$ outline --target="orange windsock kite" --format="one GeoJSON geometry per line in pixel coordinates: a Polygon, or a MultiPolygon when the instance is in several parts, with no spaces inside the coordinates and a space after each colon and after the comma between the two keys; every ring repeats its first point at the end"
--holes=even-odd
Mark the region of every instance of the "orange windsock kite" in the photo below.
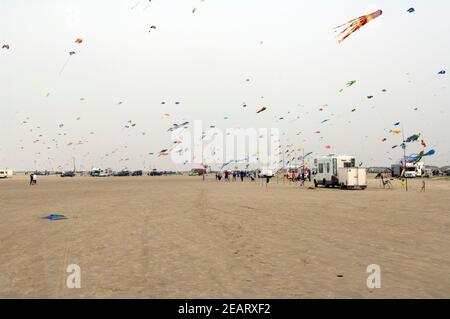
{"type": "Polygon", "coordinates": [[[382,10],[378,10],[370,14],[364,15],[358,18],[351,20],[348,22],[342,25],[335,28],[335,29],[339,29],[343,28],[341,32],[339,33],[338,37],[342,37],[339,39],[339,43],[343,42],[343,41],[353,33],[365,25],[372,20],[382,15],[383,11],[382,10]]]}

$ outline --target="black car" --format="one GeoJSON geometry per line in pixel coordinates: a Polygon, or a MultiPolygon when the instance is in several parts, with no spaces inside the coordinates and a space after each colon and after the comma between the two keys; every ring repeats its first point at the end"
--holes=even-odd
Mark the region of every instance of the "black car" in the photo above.
{"type": "Polygon", "coordinates": [[[61,173],[61,175],[59,176],[64,177],[74,177],[75,175],[76,174],[72,171],[68,171],[61,173]]]}
{"type": "Polygon", "coordinates": [[[114,174],[114,176],[130,176],[130,172],[126,170],[122,171],[121,171],[114,174]]]}
{"type": "Polygon", "coordinates": [[[150,176],[162,176],[163,174],[163,172],[157,171],[152,171],[147,174],[150,176]]]}
{"type": "Polygon", "coordinates": [[[143,171],[141,170],[136,170],[138,171],[134,171],[132,174],[132,176],[142,176],[143,175],[143,171]]]}

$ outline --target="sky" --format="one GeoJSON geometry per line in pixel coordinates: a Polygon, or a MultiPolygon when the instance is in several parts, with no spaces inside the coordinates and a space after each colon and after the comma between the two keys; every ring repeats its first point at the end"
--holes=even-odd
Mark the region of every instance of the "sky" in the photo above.
{"type": "MultiPolygon", "coordinates": [[[[174,146],[169,129],[174,123],[202,121],[204,128],[279,128],[282,147],[313,153],[312,158],[330,153],[354,155],[365,166],[389,166],[403,156],[402,148],[391,149],[402,142],[401,137],[388,131],[401,128],[406,136],[421,133],[428,149],[436,149],[436,155],[425,159],[426,165],[450,165],[449,103],[450,99],[448,74],[438,75],[439,70],[448,70],[450,57],[450,2],[442,0],[381,1],[289,0],[204,0],[122,0],[58,0],[1,0],[0,5],[0,46],[7,43],[10,48],[0,49],[0,168],[19,170],[71,170],[74,160],[78,170],[99,167],[117,169],[189,169],[197,164],[178,165],[172,162],[170,156],[158,156],[159,151],[174,146]],[[334,28],[354,18],[382,9],[383,15],[372,21],[339,44],[334,28]],[[351,80],[357,81],[352,87],[344,87],[351,80]],[[417,12],[407,13],[409,7],[414,7],[417,12]],[[262,107],[268,108],[263,113],[255,113],[262,107]],[[74,43],[77,38],[83,39],[83,44],[74,43]]],[[[417,153],[422,149],[419,142],[408,146],[407,153],[417,153]]]]}

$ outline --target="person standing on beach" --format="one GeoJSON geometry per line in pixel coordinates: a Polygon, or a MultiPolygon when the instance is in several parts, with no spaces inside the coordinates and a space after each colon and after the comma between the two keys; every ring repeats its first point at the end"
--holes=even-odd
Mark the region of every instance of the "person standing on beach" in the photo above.
{"type": "Polygon", "coordinates": [[[229,182],[230,181],[229,176],[229,172],[227,171],[225,171],[224,175],[225,173],[225,175],[224,179],[229,182]]]}
{"type": "Polygon", "coordinates": [[[244,180],[245,172],[244,171],[240,171],[240,177],[242,183],[244,180]]]}
{"type": "Polygon", "coordinates": [[[421,192],[425,192],[426,188],[425,180],[422,180],[422,185],[421,192]]]}
{"type": "Polygon", "coordinates": [[[35,174],[31,173],[30,176],[30,184],[28,185],[32,186],[33,182],[33,175],[35,174]]]}
{"type": "Polygon", "coordinates": [[[32,181],[33,179],[33,184],[36,185],[37,183],[37,174],[33,174],[32,181]]]}

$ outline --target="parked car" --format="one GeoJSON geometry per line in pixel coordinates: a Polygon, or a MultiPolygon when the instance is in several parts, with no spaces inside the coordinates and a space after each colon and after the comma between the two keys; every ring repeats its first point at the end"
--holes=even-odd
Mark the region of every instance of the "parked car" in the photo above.
{"type": "Polygon", "coordinates": [[[125,170],[118,172],[114,173],[114,176],[130,176],[130,172],[126,170],[125,170]]]}
{"type": "Polygon", "coordinates": [[[142,176],[143,175],[143,171],[142,170],[139,170],[135,171],[130,175],[135,176],[142,176]]]}
{"type": "Polygon", "coordinates": [[[75,175],[76,174],[72,171],[68,171],[61,173],[61,175],[59,176],[64,177],[74,177],[75,175]]]}
{"type": "Polygon", "coordinates": [[[154,170],[148,173],[149,176],[162,176],[163,174],[163,172],[158,171],[154,170]]]}

